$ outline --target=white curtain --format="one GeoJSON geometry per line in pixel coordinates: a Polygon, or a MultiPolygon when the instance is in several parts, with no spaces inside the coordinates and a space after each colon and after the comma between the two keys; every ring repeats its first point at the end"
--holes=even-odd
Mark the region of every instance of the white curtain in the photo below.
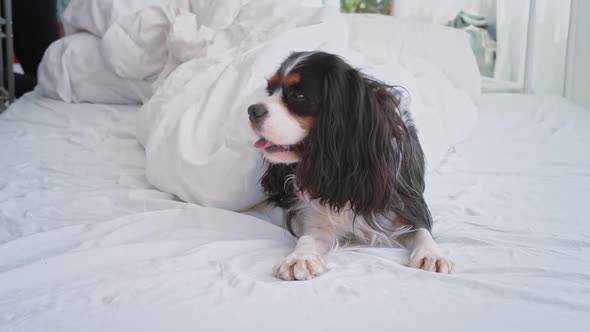
{"type": "Polygon", "coordinates": [[[497,45],[496,64],[494,74],[494,78],[501,81],[505,81],[514,82],[520,85],[524,83],[524,72],[526,52],[527,32],[530,0],[496,0],[497,45]]]}
{"type": "Polygon", "coordinates": [[[544,94],[563,94],[565,75],[565,67],[571,3],[569,0],[536,0],[536,10],[534,26],[534,36],[532,66],[532,92],[544,94]]]}

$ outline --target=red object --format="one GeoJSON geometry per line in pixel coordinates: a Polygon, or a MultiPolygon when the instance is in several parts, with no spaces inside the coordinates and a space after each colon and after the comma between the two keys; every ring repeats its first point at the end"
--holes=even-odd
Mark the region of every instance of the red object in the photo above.
{"type": "Polygon", "coordinates": [[[13,63],[19,63],[19,61],[16,55],[13,55],[13,63]]]}

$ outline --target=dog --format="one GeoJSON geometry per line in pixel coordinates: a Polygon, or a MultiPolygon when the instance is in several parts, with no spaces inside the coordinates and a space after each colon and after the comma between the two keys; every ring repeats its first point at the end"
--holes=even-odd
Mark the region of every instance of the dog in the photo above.
{"type": "Polygon", "coordinates": [[[360,243],[372,245],[393,245],[399,243],[410,251],[409,265],[415,268],[442,273],[451,273],[455,265],[444,257],[431,235],[432,218],[423,196],[424,190],[425,159],[410,112],[400,107],[402,95],[399,89],[385,84],[362,73],[348,64],[339,56],[323,52],[292,52],[267,82],[268,97],[248,107],[250,125],[260,138],[255,144],[268,162],[268,167],[261,180],[261,185],[270,202],[283,209],[287,228],[298,239],[295,250],[274,268],[274,276],[284,280],[309,280],[327,271],[326,256],[333,248],[349,243],[360,243]]]}

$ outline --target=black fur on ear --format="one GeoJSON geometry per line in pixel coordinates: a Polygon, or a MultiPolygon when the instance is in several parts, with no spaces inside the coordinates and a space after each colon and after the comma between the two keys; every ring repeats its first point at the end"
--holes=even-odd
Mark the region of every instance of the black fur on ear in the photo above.
{"type": "Polygon", "coordinates": [[[290,180],[294,175],[295,164],[269,164],[265,173],[261,179],[261,183],[263,190],[266,194],[268,196],[267,201],[285,210],[290,209],[296,202],[296,196],[293,188],[293,184],[290,180]]]}
{"type": "Polygon", "coordinates": [[[304,142],[304,153],[295,170],[297,188],[338,212],[350,208],[356,216],[362,216],[371,227],[379,231],[390,230],[377,222],[376,215],[386,216],[393,212],[415,228],[431,228],[432,218],[423,197],[425,160],[409,112],[397,110],[400,104],[394,88],[364,75],[334,55],[330,66],[325,68],[321,107],[315,123],[304,142]]]}
{"type": "Polygon", "coordinates": [[[293,223],[300,211],[294,208],[298,200],[294,186],[293,180],[295,172],[295,168],[297,164],[268,164],[268,167],[265,173],[261,179],[261,183],[263,190],[268,197],[267,202],[283,209],[287,229],[293,236],[297,236],[294,230],[293,223]]]}

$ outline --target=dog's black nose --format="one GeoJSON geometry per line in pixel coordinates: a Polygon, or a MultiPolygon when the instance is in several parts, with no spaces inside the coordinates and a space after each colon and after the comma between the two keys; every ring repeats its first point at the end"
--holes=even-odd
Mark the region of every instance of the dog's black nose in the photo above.
{"type": "Polygon", "coordinates": [[[260,104],[254,104],[248,107],[248,111],[249,117],[252,122],[259,120],[264,117],[268,114],[268,110],[264,104],[258,103],[260,104]]]}

